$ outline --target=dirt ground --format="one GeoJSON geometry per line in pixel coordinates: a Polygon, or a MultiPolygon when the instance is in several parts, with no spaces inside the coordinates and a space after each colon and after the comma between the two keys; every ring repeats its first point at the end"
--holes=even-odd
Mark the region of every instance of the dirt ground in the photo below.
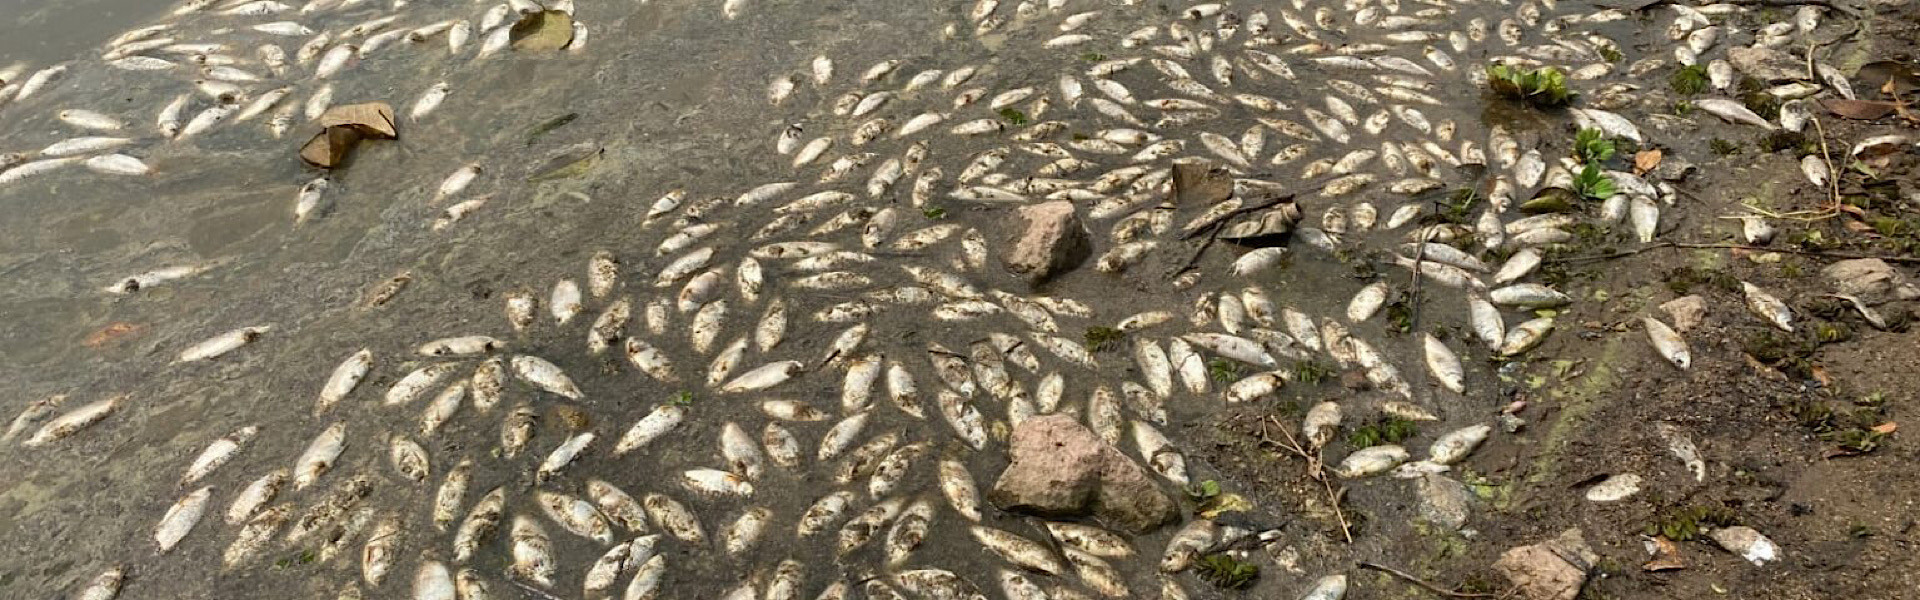
{"type": "MultiPolygon", "coordinates": [[[[1846,151],[1858,140],[1889,134],[1913,135],[1915,123],[1897,115],[1869,121],[1847,120],[1816,108],[1836,171],[1845,171],[1837,190],[1818,189],[1801,175],[1797,150],[1765,151],[1759,129],[1718,149],[1705,128],[1671,127],[1650,137],[1648,146],[1695,160],[1696,171],[1674,184],[1682,201],[1662,209],[1661,239],[1690,244],[1746,245],[1737,216],[1767,210],[1777,234],[1763,248],[1642,248],[1624,228],[1590,233],[1545,266],[1567,294],[1584,300],[1562,314],[1554,337],[1521,361],[1493,364],[1502,375],[1501,396],[1482,399],[1490,418],[1520,402],[1518,432],[1495,436],[1455,472],[1476,496],[1472,515],[1462,533],[1438,531],[1420,521],[1409,492],[1405,504],[1345,506],[1343,516],[1327,511],[1327,491],[1307,475],[1307,462],[1287,450],[1267,412],[1246,410],[1218,424],[1210,460],[1222,467],[1223,487],[1253,491],[1309,540],[1300,552],[1328,552],[1399,569],[1460,597],[1508,597],[1514,593],[1493,566],[1503,552],[1578,528],[1601,559],[1591,570],[1581,599],[1728,598],[1890,600],[1920,598],[1920,469],[1920,450],[1905,440],[1920,420],[1920,341],[1910,327],[1916,303],[1893,301],[1876,307],[1888,326],[1881,329],[1826,294],[1837,293],[1821,269],[1848,256],[1883,256],[1911,283],[1920,245],[1920,162],[1910,150],[1873,160],[1848,161],[1846,151]],[[1703,321],[1683,334],[1691,346],[1692,368],[1682,371],[1660,358],[1639,323],[1642,315],[1673,321],[1659,305],[1688,294],[1702,296],[1707,308],[1703,321]],[[1701,532],[1715,524],[1752,526],[1780,546],[1781,559],[1758,567],[1723,549],[1701,532]],[[1773,329],[1747,309],[1740,281],[1750,282],[1784,299],[1797,316],[1794,334],[1773,329]],[[1584,490],[1613,474],[1642,476],[1641,492],[1618,502],[1589,502],[1584,490]],[[1385,547],[1343,544],[1341,516],[1354,528],[1387,527],[1395,534],[1364,539],[1422,540],[1385,547]],[[1694,443],[1707,468],[1700,480],[1669,449],[1663,431],[1680,432],[1694,443]],[[1674,538],[1679,568],[1649,569],[1651,533],[1674,538]]],[[[1914,62],[1920,8],[1883,8],[1871,27],[1821,53],[1831,60],[1914,62]]],[[[1361,569],[1353,598],[1429,598],[1437,594],[1382,571],[1361,569]]],[[[1299,391],[1278,420],[1298,421],[1300,406],[1357,393],[1334,380],[1299,391]]],[[[1346,485],[1414,487],[1406,480],[1372,480],[1346,485]]],[[[1820,138],[1809,126],[1807,150],[1820,138]]],[[[1886,98],[1864,89],[1860,99],[1886,98]]]]}

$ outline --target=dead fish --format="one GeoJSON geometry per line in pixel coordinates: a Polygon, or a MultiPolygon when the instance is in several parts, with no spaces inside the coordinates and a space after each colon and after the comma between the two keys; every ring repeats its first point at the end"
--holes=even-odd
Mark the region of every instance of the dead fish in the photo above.
{"type": "Polygon", "coordinates": [[[238,349],[256,340],[263,334],[271,330],[272,326],[252,326],[232,330],[196,344],[182,351],[175,362],[192,362],[216,358],[238,349]]]}
{"type": "Polygon", "coordinates": [[[972,526],[969,531],[980,544],[1003,559],[1017,566],[1054,575],[1061,575],[1067,570],[1065,565],[1048,550],[1046,546],[1029,539],[1010,532],[983,526],[972,526]]]}
{"type": "Polygon", "coordinates": [[[76,408],[50,420],[33,435],[21,444],[27,447],[38,447],[70,436],[104,419],[115,411],[125,399],[125,396],[118,396],[101,400],[76,408]]]}
{"type": "Polygon", "coordinates": [[[181,541],[197,524],[203,515],[211,496],[212,487],[201,488],[184,496],[169,507],[157,525],[153,536],[158,546],[158,551],[163,554],[169,551],[181,541]]]}
{"type": "Polygon", "coordinates": [[[525,515],[516,515],[510,533],[512,562],[508,569],[509,573],[543,587],[553,587],[552,579],[557,569],[551,540],[537,521],[525,515]]]}
{"type": "Polygon", "coordinates": [[[1752,125],[1770,130],[1776,129],[1774,124],[1758,115],[1738,101],[1719,98],[1704,98],[1694,100],[1693,105],[1730,123],[1752,125]]]}
{"type": "Polygon", "coordinates": [[[524,380],[545,391],[574,400],[580,400],[585,396],[573,382],[559,367],[539,357],[528,355],[517,355],[511,359],[510,364],[515,375],[524,380]]]}
{"type": "Polygon", "coordinates": [[[247,444],[259,433],[259,427],[249,425],[218,439],[201,452],[190,464],[179,484],[183,487],[194,483],[230,461],[247,444]]]}
{"type": "Polygon", "coordinates": [[[1386,472],[1409,458],[1405,448],[1397,445],[1384,444],[1369,447],[1356,451],[1344,458],[1335,470],[1335,474],[1344,478],[1357,478],[1386,472]]]}
{"type": "Polygon", "coordinates": [[[1464,393],[1464,372],[1458,357],[1442,342],[1430,334],[1423,334],[1426,363],[1429,370],[1442,385],[1456,393],[1464,393]]]}
{"type": "MultiPolygon", "coordinates": [[[[1775,327],[1788,332],[1793,331],[1791,310],[1782,302],[1757,286],[1743,281],[1742,284],[1749,309],[1756,315],[1775,327]]],[[[1656,345],[1660,342],[1655,340],[1656,345]]]]}
{"type": "Polygon", "coordinates": [[[1661,356],[1683,370],[1688,369],[1690,365],[1690,353],[1686,341],[1675,331],[1659,320],[1649,317],[1643,317],[1642,322],[1649,339],[1661,356]]]}

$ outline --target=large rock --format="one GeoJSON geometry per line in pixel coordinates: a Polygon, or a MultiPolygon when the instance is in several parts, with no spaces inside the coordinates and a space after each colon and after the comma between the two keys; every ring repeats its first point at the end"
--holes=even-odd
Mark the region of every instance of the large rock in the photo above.
{"type": "Polygon", "coordinates": [[[1784,81],[1805,78],[1807,74],[1807,65],[1805,61],[1797,58],[1786,52],[1764,47],[1736,47],[1728,48],[1727,55],[1729,61],[1735,69],[1747,75],[1763,81],[1784,81]]]}
{"type": "Polygon", "coordinates": [[[1061,414],[1030,418],[1014,429],[1011,441],[1011,462],[988,494],[988,500],[1000,509],[1051,518],[1094,516],[1110,526],[1138,534],[1148,532],[1178,516],[1177,506],[1156,484],[1146,470],[1072,418],[1061,414]]]}
{"type": "Polygon", "coordinates": [[[1022,222],[1015,227],[1006,252],[1002,253],[1002,262],[1008,270],[1032,283],[1038,283],[1073,268],[1086,259],[1090,252],[1089,234],[1077,216],[1071,201],[1060,200],[1021,207],[1017,215],[1022,222]]]}
{"type": "Polygon", "coordinates": [[[1471,493],[1464,484],[1437,473],[1427,473],[1416,481],[1416,494],[1419,499],[1419,513],[1422,518],[1434,525],[1449,531],[1459,531],[1471,515],[1471,493]]]}
{"type": "Polygon", "coordinates": [[[1584,584],[1589,572],[1600,558],[1586,543],[1580,529],[1570,529],[1554,539],[1536,544],[1512,548],[1502,555],[1494,567],[1514,584],[1524,598],[1531,600],[1575,600],[1584,584]]]}
{"type": "Polygon", "coordinates": [[[1707,305],[1705,299],[1698,295],[1689,295],[1660,304],[1660,308],[1669,314],[1676,329],[1681,332],[1687,332],[1699,326],[1704,320],[1707,313],[1707,305]]]}
{"type": "Polygon", "coordinates": [[[1822,272],[1834,286],[1838,293],[1859,297],[1871,305],[1894,299],[1907,300],[1920,296],[1920,292],[1906,282],[1904,277],[1890,265],[1881,259],[1865,258],[1838,261],[1824,268],[1822,272]]]}

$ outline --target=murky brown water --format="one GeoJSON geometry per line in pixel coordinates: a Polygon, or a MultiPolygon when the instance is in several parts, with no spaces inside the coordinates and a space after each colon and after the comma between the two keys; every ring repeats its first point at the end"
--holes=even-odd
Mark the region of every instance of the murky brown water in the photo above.
{"type": "MultiPolygon", "coordinates": [[[[276,545],[248,564],[220,571],[220,556],[238,528],[221,522],[230,495],[264,472],[287,466],[317,432],[336,420],[348,423],[348,447],[330,477],[314,488],[281,496],[301,509],[346,477],[364,473],[376,480],[366,505],[405,521],[406,551],[380,592],[367,597],[398,597],[409,584],[417,559],[448,560],[446,537],[425,520],[439,479],[459,457],[478,461],[468,501],[498,485],[518,493],[508,514],[538,515],[529,494],[536,460],[570,433],[589,429],[605,440],[567,472],[566,492],[593,476],[611,479],[634,495],[665,493],[693,505],[711,536],[747,506],[768,506],[778,515],[764,542],[741,557],[709,547],[662,543],[674,571],[667,597],[716,596],[790,556],[809,562],[808,598],[834,576],[855,580],[877,573],[872,557],[857,553],[836,562],[816,547],[790,542],[793,518],[832,486],[828,464],[775,472],[751,499],[700,499],[668,482],[684,469],[717,466],[716,434],[724,422],[758,431],[766,421],[754,402],[773,397],[800,399],[837,413],[841,373],[810,371],[768,395],[713,394],[701,384],[709,358],[686,343],[685,314],[653,342],[679,361],[683,382],[661,383],[639,376],[614,352],[587,354],[580,342],[606,300],[594,300],[566,327],[546,317],[545,296],[557,279],[582,279],[588,256],[607,249],[622,259],[623,294],[637,309],[678,285],[657,289],[650,283],[674,256],[656,256],[666,223],[645,223],[646,207],[668,190],[685,189],[690,204],[773,181],[809,181],[831,159],[852,151],[844,138],[861,120],[833,115],[833,102],[869,65],[903,59],[890,90],[922,70],[978,66],[981,74],[964,86],[1054,92],[1060,75],[1081,72],[1106,57],[1140,53],[1117,43],[1142,25],[1164,25],[1165,9],[1087,4],[1109,13],[1081,30],[1096,38],[1077,48],[1045,48],[1058,16],[1018,22],[988,36],[947,40],[935,34],[968,7],[902,7],[887,2],[750,4],[748,15],[720,18],[718,2],[578,3],[591,35],[583,52],[448,57],[441,37],[417,47],[403,40],[331,80],[335,102],[386,101],[402,114],[434,82],[446,81],[454,91],[434,115],[417,122],[402,117],[400,140],[367,143],[335,174],[324,216],[296,226],[291,212],[298,188],[317,174],[294,157],[313,127],[299,124],[285,139],[269,138],[259,118],[179,142],[152,137],[154,113],[177,94],[191,92],[177,77],[103,69],[87,49],[147,16],[120,7],[63,36],[9,34],[0,54],[34,60],[35,66],[72,57],[80,67],[48,92],[5,106],[5,150],[30,150],[75,134],[52,117],[63,108],[87,108],[123,117],[142,139],[129,152],[151,163],[155,175],[133,179],[93,175],[77,168],[0,187],[0,414],[11,416],[32,400],[68,393],[75,404],[126,393],[128,405],[108,420],[50,448],[0,450],[0,541],[41,550],[0,559],[0,593],[39,596],[70,590],[108,565],[127,564],[134,576],[126,597],[154,597],[162,582],[182,582],[177,595],[285,594],[328,598],[358,578],[357,555],[310,565],[301,546],[276,545]],[[521,388],[492,414],[470,410],[430,439],[420,438],[435,460],[426,485],[400,480],[387,465],[386,433],[416,428],[419,406],[379,407],[378,395],[402,375],[430,362],[411,353],[422,341],[478,333],[508,339],[511,352],[544,356],[565,370],[588,394],[580,403],[521,388]],[[151,526],[182,493],[177,474],[209,441],[248,424],[264,432],[208,482],[216,487],[208,516],[178,549],[155,557],[151,526]],[[684,389],[695,396],[686,425],[636,457],[614,458],[603,451],[635,420],[684,389]],[[443,233],[428,226],[444,207],[431,201],[448,172],[477,161],[486,168],[467,196],[494,193],[489,203],[443,233]],[[310,415],[314,394],[338,362],[361,348],[374,349],[375,370],[353,397],[330,415],[310,415]],[[542,413],[530,453],[514,462],[489,451],[499,443],[499,416],[525,401],[542,413]],[[273,325],[260,341],[211,363],[174,364],[181,348],[241,326],[273,325]],[[806,137],[839,136],[841,144],[822,162],[795,172],[772,139],[790,123],[807,122],[806,137]],[[539,183],[526,180],[552,151],[588,141],[606,149],[589,172],[539,183]],[[806,83],[780,107],[768,107],[767,82],[788,72],[804,80],[808,61],[823,53],[839,63],[835,84],[819,90],[806,83]],[[208,265],[206,273],[128,296],[103,293],[100,288],[133,273],[173,265],[208,265]],[[542,299],[539,324],[523,335],[502,318],[503,294],[530,289],[542,299]],[[413,277],[392,303],[361,308],[362,294],[399,272],[413,277]],[[89,345],[90,336],[117,324],[131,332],[89,345]],[[578,116],[550,131],[536,133],[565,114],[578,116]]],[[[1280,303],[1319,317],[1343,315],[1349,297],[1366,283],[1338,261],[1302,250],[1289,267],[1236,280],[1225,275],[1233,256],[1224,246],[1199,263],[1206,275],[1198,289],[1178,290],[1157,272],[1096,273],[1090,263],[1042,291],[1095,307],[1092,319],[1064,319],[1060,336],[1077,341],[1086,326],[1104,326],[1144,310],[1173,310],[1179,330],[1199,293],[1263,286],[1280,303]]],[[[937,388],[923,353],[930,341],[960,350],[990,332],[1019,331],[1013,322],[929,323],[923,307],[892,307],[872,319],[867,350],[913,365],[923,392],[937,388]]],[[[893,411],[869,424],[867,432],[899,431],[936,449],[918,462],[902,496],[937,498],[930,467],[938,456],[962,456],[984,488],[1006,462],[999,443],[971,453],[958,444],[924,392],[924,423],[893,411]]],[[[1387,333],[1380,319],[1357,325],[1445,419],[1429,436],[1480,419],[1494,406],[1489,394],[1439,394],[1421,365],[1415,337],[1387,333]]],[[[787,340],[777,353],[756,353],[736,373],[776,358],[815,361],[848,323],[820,323],[810,317],[859,293],[781,291],[793,308],[787,340]]],[[[961,518],[939,519],[915,562],[965,574],[983,589],[993,588],[998,561],[971,543],[961,518]]],[[[1431,94],[1447,105],[1424,107],[1428,120],[1455,120],[1458,140],[1486,140],[1477,90],[1463,75],[1494,52],[1477,48],[1454,56],[1462,69],[1440,77],[1431,94]]],[[[1017,374],[1023,386],[1050,370],[1067,377],[1067,405],[1082,406],[1092,389],[1139,376],[1128,351],[1102,353],[1095,371],[1068,366],[1036,350],[1047,362],[1042,372],[1017,374]]],[[[736,265],[758,243],[744,243],[769,217],[766,207],[716,210],[707,220],[733,227],[710,241],[720,248],[711,265],[736,265]]],[[[886,112],[898,123],[923,110],[951,110],[954,116],[933,132],[975,118],[994,118],[986,107],[950,108],[951,90],[904,92],[886,112]]],[[[997,247],[1008,206],[938,199],[945,221],[980,231],[997,247]]],[[[944,168],[950,180],[977,153],[1005,143],[995,138],[937,137],[927,164],[944,168]]],[[[604,549],[552,526],[564,582],[556,590],[576,590],[579,573],[604,549]]],[[[925,253],[885,256],[871,270],[875,288],[913,283],[889,261],[951,268],[952,242],[925,253]]],[[[1172,528],[1134,541],[1143,556],[1117,563],[1142,596],[1159,585],[1151,567],[1172,528]]],[[[1269,77],[1237,88],[1295,105],[1323,107],[1322,90],[1269,77]]],[[[1211,396],[1168,401],[1174,420],[1162,428],[1178,440],[1217,409],[1211,396]]],[[[1302,577],[1269,577],[1252,594],[1298,594],[1312,577],[1346,568],[1339,557],[1313,558],[1302,577]]],[[[1459,330],[1465,310],[1455,290],[1434,291],[1421,326],[1459,330]]],[[[1369,135],[1348,144],[1325,143],[1302,160],[1249,173],[1289,183],[1307,162],[1371,146],[1369,135]]],[[[1191,138],[1199,130],[1236,138],[1259,121],[1240,110],[1166,133],[1191,138]]],[[[416,2],[401,13],[412,26],[485,9],[465,2],[416,2]]],[[[1372,201],[1383,217],[1406,199],[1379,190],[1349,199],[1303,198],[1310,224],[1330,205],[1372,201]]],[[[1144,99],[1171,96],[1145,61],[1113,77],[1144,99]]],[[[312,28],[337,31],[386,12],[384,2],[314,19],[312,28]]],[[[928,225],[901,179],[874,207],[897,206],[909,217],[902,232],[928,225]]],[[[721,345],[744,334],[766,303],[740,302],[732,311],[721,345]]],[[[508,563],[507,543],[497,538],[470,566],[491,578],[508,563]]],[[[12,26],[24,32],[33,24],[76,19],[64,9],[29,12],[12,26]]],[[[972,277],[984,288],[1021,290],[992,263],[972,277]]],[[[989,525],[1043,538],[1044,534],[1019,516],[990,514],[989,525]]],[[[1248,528],[1279,527],[1285,517],[1269,504],[1245,517],[1248,528]]],[[[1353,246],[1394,247],[1405,231],[1353,235],[1353,246]]],[[[1353,500],[1374,508],[1406,505],[1404,489],[1353,500]]],[[[1285,394],[1301,402],[1342,394],[1334,382],[1285,394]]],[[[831,422],[792,424],[809,452],[831,422]]],[[[1092,119],[1095,112],[1057,105],[1035,119],[1092,119]]],[[[1470,386],[1491,385],[1484,360],[1467,360],[1470,386]]],[[[977,399],[988,421],[1005,421],[1007,402],[977,399]]],[[[909,142],[884,137],[866,149],[888,158],[909,142]]],[[[1086,137],[1115,123],[1073,125],[1065,137],[1086,137]]],[[[1089,223],[1103,252],[1112,220],[1089,223]]],[[[1303,81],[1341,75],[1299,63],[1303,81]]],[[[871,165],[839,186],[859,194],[871,165]]],[[[1300,141],[1267,133],[1266,153],[1300,141]]],[[[303,101],[317,82],[289,76],[303,101]]],[[[1451,19],[1494,13],[1491,6],[1460,9],[1451,19]]],[[[1405,282],[1406,271],[1382,265],[1382,278],[1405,282]]],[[[181,30],[204,33],[213,26],[191,17],[181,30]]],[[[795,235],[842,210],[821,211],[795,235]]],[[[1180,155],[1208,156],[1195,139],[1180,155]]],[[[802,273],[773,272],[769,287],[802,273]]],[[[1214,477],[1190,460],[1194,481],[1214,477]]],[[[1090,157],[1117,168],[1126,157],[1090,157]]],[[[1015,154],[1019,174],[1035,157],[1015,154]]],[[[1201,79],[1206,61],[1187,61],[1201,79]]]]}

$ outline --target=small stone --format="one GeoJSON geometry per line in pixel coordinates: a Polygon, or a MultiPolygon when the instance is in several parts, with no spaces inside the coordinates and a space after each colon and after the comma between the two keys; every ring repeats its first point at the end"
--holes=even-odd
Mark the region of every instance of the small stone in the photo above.
{"type": "Polygon", "coordinates": [[[1051,518],[1064,518],[1091,515],[1110,525],[1138,534],[1150,531],[1178,516],[1176,503],[1162,491],[1145,469],[1068,415],[1048,415],[1029,419],[1014,428],[1010,443],[1011,463],[1002,473],[988,495],[988,500],[1003,510],[1051,518]]]}
{"type": "Polygon", "coordinates": [[[1745,74],[1764,81],[1785,81],[1803,78],[1807,75],[1806,62],[1797,58],[1786,52],[1763,47],[1750,47],[1736,46],[1728,49],[1727,54],[1728,60],[1736,69],[1745,74]]]}
{"type": "Polygon", "coordinates": [[[1705,299],[1698,295],[1690,295],[1669,301],[1660,305],[1661,309],[1667,312],[1673,322],[1675,329],[1681,332],[1686,332],[1700,325],[1704,320],[1708,308],[1705,299]]]}
{"type": "Polygon", "coordinates": [[[1422,476],[1417,480],[1417,495],[1420,501],[1419,510],[1420,517],[1434,525],[1450,531],[1457,531],[1464,526],[1471,513],[1469,504],[1472,496],[1469,490],[1459,482],[1439,474],[1430,473],[1422,476]]]}
{"type": "Polygon", "coordinates": [[[1599,558],[1584,541],[1580,529],[1570,529],[1555,539],[1536,544],[1512,548],[1494,565],[1528,600],[1572,600],[1577,597],[1587,578],[1588,573],[1599,558]]]}
{"type": "Polygon", "coordinates": [[[1585,496],[1588,501],[1603,503],[1623,500],[1639,492],[1642,479],[1638,474],[1619,474],[1611,476],[1588,489],[1585,496]]]}
{"type": "Polygon", "coordinates": [[[1743,526],[1716,529],[1709,534],[1721,547],[1747,560],[1758,567],[1778,558],[1778,547],[1768,538],[1752,528],[1743,526]]]}
{"type": "Polygon", "coordinates": [[[1002,255],[1002,262],[1009,271],[1026,279],[1029,283],[1036,284],[1073,268],[1086,259],[1090,253],[1089,235],[1078,217],[1071,202],[1062,200],[1021,207],[1016,213],[1021,223],[1012,228],[1015,234],[1010,238],[1008,251],[1002,255]]]}

